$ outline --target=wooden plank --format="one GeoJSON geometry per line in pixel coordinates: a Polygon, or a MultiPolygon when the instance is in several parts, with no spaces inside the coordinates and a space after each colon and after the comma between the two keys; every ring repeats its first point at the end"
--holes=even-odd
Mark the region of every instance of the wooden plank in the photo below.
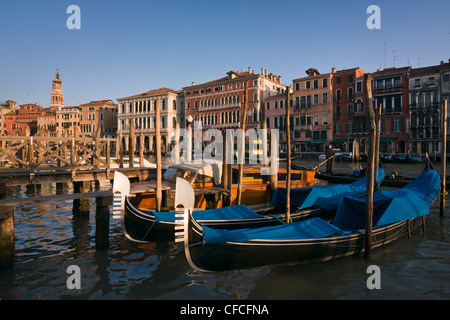
{"type": "Polygon", "coordinates": [[[15,205],[25,204],[38,202],[53,201],[62,201],[78,199],[94,198],[107,197],[113,196],[112,191],[108,190],[107,191],[103,191],[83,193],[78,193],[57,195],[41,196],[25,198],[6,199],[0,200],[0,207],[7,207],[15,205]]]}

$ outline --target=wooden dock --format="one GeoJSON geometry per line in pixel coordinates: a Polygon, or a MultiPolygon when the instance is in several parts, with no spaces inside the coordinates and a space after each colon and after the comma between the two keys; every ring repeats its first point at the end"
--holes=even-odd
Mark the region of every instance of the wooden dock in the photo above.
{"type": "Polygon", "coordinates": [[[14,206],[25,204],[33,204],[37,202],[62,201],[73,200],[73,214],[80,214],[89,215],[90,207],[90,199],[96,199],[96,229],[95,234],[96,248],[103,249],[109,247],[109,235],[110,213],[110,207],[113,202],[113,195],[112,191],[98,191],[96,192],[89,192],[66,194],[30,197],[12,199],[10,193],[2,195],[7,198],[0,200],[0,269],[14,265],[15,255],[15,249],[14,240],[15,236],[14,221],[14,206]]]}

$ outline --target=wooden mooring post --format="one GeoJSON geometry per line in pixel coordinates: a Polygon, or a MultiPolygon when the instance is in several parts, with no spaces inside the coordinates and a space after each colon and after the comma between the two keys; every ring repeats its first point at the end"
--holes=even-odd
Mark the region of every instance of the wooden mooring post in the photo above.
{"type": "Polygon", "coordinates": [[[447,137],[447,127],[448,123],[447,116],[447,100],[445,100],[443,105],[443,109],[442,116],[443,114],[442,137],[442,153],[441,158],[442,174],[441,180],[440,213],[440,217],[444,217],[445,213],[445,209],[446,187],[446,167],[447,153],[446,149],[447,137]]]}
{"type": "Polygon", "coordinates": [[[245,159],[245,136],[246,124],[248,105],[248,90],[249,84],[247,79],[244,85],[244,107],[243,112],[241,118],[241,122],[242,136],[240,137],[241,143],[236,144],[242,148],[238,151],[239,159],[239,165],[238,186],[236,202],[236,205],[240,205],[242,202],[243,177],[243,170],[245,159]]]}
{"type": "Polygon", "coordinates": [[[366,204],[366,212],[365,235],[365,258],[370,260],[372,245],[372,235],[373,213],[373,203],[374,179],[375,147],[376,130],[375,119],[375,114],[373,106],[371,85],[372,75],[370,74],[365,74],[364,78],[365,82],[365,96],[367,113],[369,118],[369,143],[367,165],[367,181],[366,204]]]}
{"type": "MultiPolygon", "coordinates": [[[[14,235],[15,233],[14,224],[13,205],[7,206],[1,206],[0,209],[0,269],[8,267],[14,265],[15,253],[15,239],[14,235]]],[[[5,184],[0,184],[0,195],[3,199],[7,199],[12,197],[11,191],[7,188],[6,188],[5,184]]]]}
{"type": "Polygon", "coordinates": [[[290,88],[288,85],[286,88],[286,100],[285,104],[286,112],[285,124],[286,132],[286,143],[287,157],[286,178],[286,210],[285,221],[287,224],[290,223],[290,195],[291,173],[291,155],[290,122],[290,88]]]}

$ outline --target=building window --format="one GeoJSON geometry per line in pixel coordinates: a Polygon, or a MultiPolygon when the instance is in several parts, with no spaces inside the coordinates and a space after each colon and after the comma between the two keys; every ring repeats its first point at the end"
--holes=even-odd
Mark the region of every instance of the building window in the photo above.
{"type": "Polygon", "coordinates": [[[362,112],[363,110],[363,105],[361,100],[359,98],[356,102],[356,108],[355,112],[362,112]]]}
{"type": "Polygon", "coordinates": [[[328,93],[323,93],[322,96],[322,103],[324,104],[328,103],[328,93]]]}
{"type": "Polygon", "coordinates": [[[336,100],[337,102],[341,101],[341,90],[337,90],[336,93],[336,100]]]}
{"type": "Polygon", "coordinates": [[[335,134],[341,134],[342,132],[342,125],[341,123],[337,123],[336,125],[335,123],[335,134]]]}
{"type": "Polygon", "coordinates": [[[429,85],[434,85],[435,84],[435,80],[434,77],[430,77],[429,80],[429,85]]]}
{"type": "Polygon", "coordinates": [[[306,106],[307,108],[311,108],[311,96],[307,96],[306,99],[306,106]]]}
{"type": "Polygon", "coordinates": [[[358,81],[356,84],[356,91],[357,93],[361,93],[362,91],[362,81],[358,81]]]}
{"type": "Polygon", "coordinates": [[[336,78],[336,84],[341,84],[341,78],[342,77],[338,76],[336,78]]]}
{"type": "Polygon", "coordinates": [[[315,105],[319,104],[319,95],[317,94],[315,94],[313,98],[313,104],[315,105]]]}
{"type": "Polygon", "coordinates": [[[441,81],[446,82],[450,82],[450,74],[444,74],[443,76],[443,80],[441,81]]]}
{"type": "Polygon", "coordinates": [[[300,83],[296,83],[295,86],[295,90],[298,91],[300,90],[300,83]]]}
{"type": "Polygon", "coordinates": [[[328,80],[329,79],[325,78],[322,80],[323,84],[323,88],[327,88],[328,86],[328,80]]]}
{"type": "Polygon", "coordinates": [[[305,84],[305,88],[308,89],[310,89],[310,81],[307,81],[305,84]]]}
{"type": "Polygon", "coordinates": [[[267,102],[266,107],[267,110],[271,109],[270,108],[270,102],[267,102]]]}
{"type": "Polygon", "coordinates": [[[346,126],[347,134],[352,134],[353,132],[353,123],[347,123],[346,126]]]}
{"type": "Polygon", "coordinates": [[[341,106],[336,106],[336,114],[335,112],[336,119],[341,119],[341,106]]]}
{"type": "Polygon", "coordinates": [[[318,81],[319,80],[314,80],[314,89],[318,89],[319,88],[318,81]]]}
{"type": "Polygon", "coordinates": [[[420,79],[415,79],[415,86],[420,86],[420,79]]]}
{"type": "Polygon", "coordinates": [[[349,83],[353,82],[353,75],[351,74],[349,75],[348,76],[348,81],[349,83]]]}
{"type": "Polygon", "coordinates": [[[328,115],[323,115],[323,124],[326,125],[328,124],[328,115]]]}

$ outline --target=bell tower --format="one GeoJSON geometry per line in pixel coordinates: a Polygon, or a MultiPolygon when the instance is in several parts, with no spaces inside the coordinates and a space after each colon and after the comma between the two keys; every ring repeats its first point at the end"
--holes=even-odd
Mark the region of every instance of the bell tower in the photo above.
{"type": "Polygon", "coordinates": [[[64,106],[64,94],[62,91],[62,82],[59,74],[57,69],[56,78],[53,80],[51,96],[50,108],[58,111],[59,110],[64,106]]]}

